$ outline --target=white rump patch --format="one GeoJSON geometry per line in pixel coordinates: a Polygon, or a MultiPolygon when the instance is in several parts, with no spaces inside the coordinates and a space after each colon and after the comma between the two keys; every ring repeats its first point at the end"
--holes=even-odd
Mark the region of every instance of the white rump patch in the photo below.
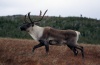
{"type": "Polygon", "coordinates": [[[76,45],[79,38],[80,32],[79,31],[75,31],[77,35],[76,40],[76,45]]]}

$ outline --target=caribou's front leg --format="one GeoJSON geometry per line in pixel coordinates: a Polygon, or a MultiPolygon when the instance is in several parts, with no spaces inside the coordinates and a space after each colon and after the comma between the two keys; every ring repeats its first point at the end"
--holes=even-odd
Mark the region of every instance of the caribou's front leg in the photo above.
{"type": "Polygon", "coordinates": [[[34,46],[32,51],[34,52],[35,49],[40,47],[45,46],[46,51],[47,55],[49,51],[49,42],[48,44],[47,40],[39,40],[40,43],[38,45],[34,46]]]}
{"type": "Polygon", "coordinates": [[[46,39],[44,42],[45,50],[46,48],[46,52],[48,55],[49,49],[49,43],[46,39]]]}
{"type": "Polygon", "coordinates": [[[34,52],[35,49],[40,47],[44,46],[44,42],[45,41],[39,40],[40,43],[39,44],[34,46],[32,51],[34,52]]]}

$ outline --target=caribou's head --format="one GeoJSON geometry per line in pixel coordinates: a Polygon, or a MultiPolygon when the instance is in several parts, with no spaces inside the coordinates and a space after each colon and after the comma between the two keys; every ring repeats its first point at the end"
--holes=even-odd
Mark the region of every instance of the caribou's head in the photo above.
{"type": "MultiPolygon", "coordinates": [[[[26,31],[30,28],[35,26],[35,22],[36,23],[40,21],[44,18],[45,15],[48,10],[46,10],[43,15],[39,20],[37,20],[33,21],[30,16],[30,12],[28,13],[28,17],[30,22],[29,23],[26,19],[27,15],[25,15],[24,21],[25,21],[21,26],[21,28],[20,26],[21,31],[26,31]]],[[[41,10],[40,12],[40,16],[39,14],[40,17],[42,14],[41,10]]]]}

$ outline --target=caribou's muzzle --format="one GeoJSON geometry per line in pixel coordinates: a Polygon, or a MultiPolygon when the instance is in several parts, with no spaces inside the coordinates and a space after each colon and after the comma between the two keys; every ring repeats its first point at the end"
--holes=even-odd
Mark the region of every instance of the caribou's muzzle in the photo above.
{"type": "Polygon", "coordinates": [[[27,28],[22,26],[20,28],[21,31],[26,31],[27,28]]]}

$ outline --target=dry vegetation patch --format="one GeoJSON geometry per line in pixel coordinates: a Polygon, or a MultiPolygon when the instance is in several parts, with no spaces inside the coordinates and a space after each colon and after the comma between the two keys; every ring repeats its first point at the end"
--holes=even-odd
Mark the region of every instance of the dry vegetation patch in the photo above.
{"type": "Polygon", "coordinates": [[[80,44],[84,46],[85,55],[85,59],[83,60],[81,56],[81,53],[79,53],[77,57],[75,57],[72,51],[66,46],[50,46],[50,51],[48,55],[46,55],[44,47],[43,47],[36,49],[34,53],[32,53],[32,49],[34,45],[38,44],[39,43],[33,40],[21,39],[16,39],[4,38],[0,38],[0,65],[96,65],[100,65],[100,45],[96,45],[84,44],[80,44]],[[83,63],[84,61],[84,64],[83,63]]]}

